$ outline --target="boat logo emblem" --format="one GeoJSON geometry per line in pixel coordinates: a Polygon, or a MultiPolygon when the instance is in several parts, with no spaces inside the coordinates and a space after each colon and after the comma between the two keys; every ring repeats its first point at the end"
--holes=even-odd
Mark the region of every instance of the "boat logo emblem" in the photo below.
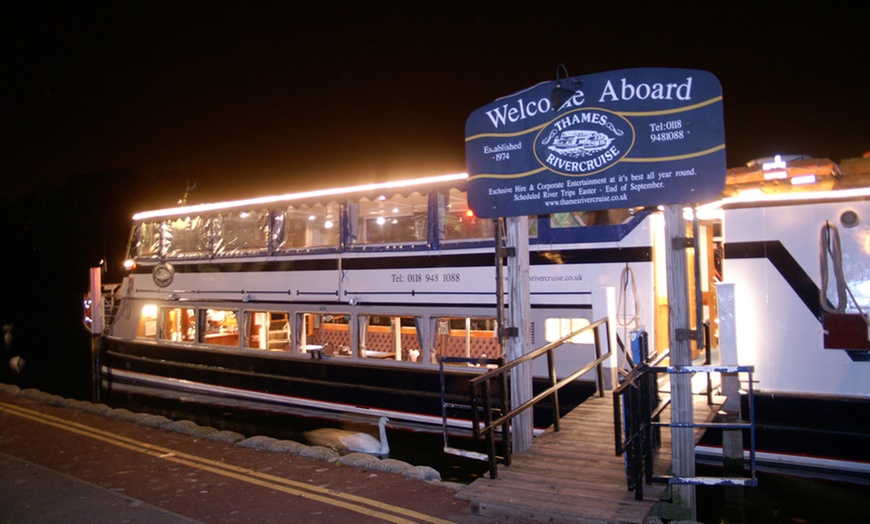
{"type": "Polygon", "coordinates": [[[557,173],[569,176],[587,176],[601,171],[620,161],[629,152],[634,141],[634,131],[629,121],[616,113],[598,109],[587,108],[575,110],[561,115],[541,128],[535,140],[535,156],[540,164],[557,173]]]}
{"type": "Polygon", "coordinates": [[[156,265],[152,273],[154,283],[159,287],[164,288],[170,285],[174,279],[175,269],[170,263],[162,262],[156,265]]]}

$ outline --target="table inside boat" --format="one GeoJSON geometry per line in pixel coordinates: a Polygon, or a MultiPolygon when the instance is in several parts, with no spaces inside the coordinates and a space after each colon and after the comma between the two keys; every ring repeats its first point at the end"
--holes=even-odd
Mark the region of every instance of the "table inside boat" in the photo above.
{"type": "Polygon", "coordinates": [[[397,353],[393,352],[383,351],[365,350],[363,354],[366,358],[389,359],[395,359],[397,353]]]}
{"type": "Polygon", "coordinates": [[[323,345],[306,344],[302,346],[302,349],[310,355],[312,359],[321,359],[322,357],[323,345]]]}

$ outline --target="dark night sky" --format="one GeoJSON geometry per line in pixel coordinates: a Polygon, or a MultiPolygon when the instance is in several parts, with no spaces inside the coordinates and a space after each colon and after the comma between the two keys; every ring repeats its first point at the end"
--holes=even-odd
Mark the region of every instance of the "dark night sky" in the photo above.
{"type": "Polygon", "coordinates": [[[163,2],[18,2],[1,8],[2,72],[0,172],[10,195],[57,184],[70,174],[113,172],[129,186],[132,209],[173,206],[189,182],[198,184],[190,196],[191,203],[430,173],[464,171],[464,124],[471,111],[499,97],[555,77],[557,65],[563,62],[572,76],[633,67],[674,67],[710,70],[723,85],[728,165],[733,167],[757,157],[798,152],[838,160],[870,151],[870,88],[865,27],[856,12],[819,13],[820,4],[783,3],[783,11],[750,3],[701,2],[636,4],[574,1],[570,2],[163,2]]]}

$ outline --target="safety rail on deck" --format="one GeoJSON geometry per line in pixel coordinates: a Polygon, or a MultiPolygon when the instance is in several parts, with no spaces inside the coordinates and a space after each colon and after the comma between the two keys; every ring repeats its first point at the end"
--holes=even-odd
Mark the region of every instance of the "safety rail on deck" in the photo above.
{"type": "MultiPolygon", "coordinates": [[[[470,404],[460,404],[447,402],[446,389],[445,364],[462,365],[477,367],[500,367],[504,365],[505,361],[503,357],[497,359],[468,357],[441,357],[439,361],[439,368],[441,392],[443,452],[477,460],[488,460],[496,455],[495,436],[491,433],[486,436],[488,454],[483,454],[475,451],[456,448],[449,445],[448,426],[448,410],[471,411],[474,407],[470,404]]],[[[507,412],[508,395],[504,394],[499,397],[500,401],[492,409],[499,413],[507,412]]],[[[502,428],[501,435],[503,446],[510,447],[510,432],[506,423],[502,428]]],[[[500,377],[501,381],[498,387],[503,391],[507,391],[507,384],[506,377],[500,377]]]]}
{"type": "MultiPolygon", "coordinates": [[[[476,377],[469,381],[470,401],[474,438],[486,438],[488,443],[488,456],[491,478],[497,478],[497,459],[492,435],[500,428],[504,439],[510,436],[509,424],[511,420],[521,413],[547,398],[552,396],[553,426],[555,432],[560,430],[560,418],[558,390],[594,369],[597,371],[596,383],[599,396],[604,397],[604,381],[603,362],[611,356],[609,319],[602,318],[570,334],[476,377]],[[531,361],[545,355],[547,356],[549,373],[549,387],[539,393],[515,408],[511,408],[508,398],[507,381],[508,373],[519,365],[531,361]],[[595,359],[578,370],[561,379],[557,379],[554,351],[575,337],[587,331],[593,332],[595,359]],[[490,384],[494,381],[502,386],[502,399],[494,402],[490,384]],[[608,341],[608,352],[602,355],[600,327],[605,331],[604,339],[608,341]]],[[[511,446],[509,440],[505,440],[503,461],[510,465],[511,446]]]]}
{"type": "Polygon", "coordinates": [[[636,500],[643,500],[643,484],[662,483],[675,484],[756,486],[754,396],[752,375],[754,371],[754,366],[662,366],[658,365],[668,357],[668,352],[657,355],[652,361],[636,365],[619,386],[613,390],[616,455],[625,454],[625,466],[628,489],[635,492],[636,500]],[[749,478],[731,477],[698,477],[654,476],[653,466],[654,454],[661,445],[660,430],[662,426],[674,428],[711,428],[727,430],[749,430],[750,435],[749,464],[749,478]],[[715,373],[737,374],[748,373],[748,423],[712,422],[707,423],[685,422],[661,423],[661,414],[671,403],[670,398],[662,400],[658,382],[658,373],[676,374],[715,373]]]}
{"type": "Polygon", "coordinates": [[[100,289],[100,293],[99,304],[95,304],[90,292],[86,293],[83,302],[83,323],[85,328],[93,335],[97,336],[110,333],[111,327],[118,311],[121,297],[120,292],[121,284],[101,284],[100,289]],[[101,333],[94,333],[94,325],[101,326],[101,333]]]}
{"type": "MultiPolygon", "coordinates": [[[[657,375],[650,371],[652,365],[658,364],[668,357],[668,351],[655,356],[654,361],[638,363],[612,393],[614,401],[613,406],[616,455],[626,455],[625,461],[626,477],[629,491],[634,491],[636,500],[643,500],[643,478],[648,484],[652,484],[654,452],[661,447],[660,426],[652,424],[659,421],[661,414],[670,402],[670,398],[663,401],[660,394],[657,375]]],[[[641,333],[639,337],[646,345],[646,333],[641,333]]],[[[641,355],[646,356],[646,350],[641,355]]]]}

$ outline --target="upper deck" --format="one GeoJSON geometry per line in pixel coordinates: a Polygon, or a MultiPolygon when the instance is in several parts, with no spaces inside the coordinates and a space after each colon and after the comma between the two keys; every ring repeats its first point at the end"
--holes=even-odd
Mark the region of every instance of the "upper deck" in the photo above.
{"type": "MultiPolygon", "coordinates": [[[[465,188],[466,174],[456,174],[427,178],[289,194],[144,212],[134,215],[127,264],[130,268],[140,265],[153,265],[161,261],[211,261],[246,258],[271,259],[340,253],[388,253],[460,249],[491,248],[494,243],[495,221],[477,217],[468,206],[465,188]]],[[[636,215],[625,208],[590,212],[559,213],[530,219],[530,243],[537,245],[614,241],[621,242],[646,214],[642,211],[636,215]]]]}

